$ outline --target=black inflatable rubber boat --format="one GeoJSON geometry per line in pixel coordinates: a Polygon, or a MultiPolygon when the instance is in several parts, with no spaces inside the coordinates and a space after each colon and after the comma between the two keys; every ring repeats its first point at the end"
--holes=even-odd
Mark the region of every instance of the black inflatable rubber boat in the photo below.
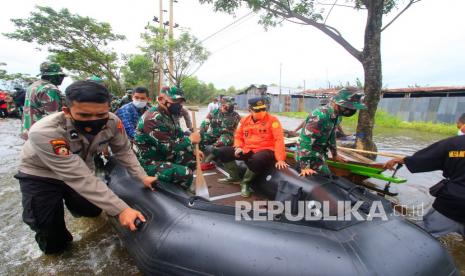
{"type": "Polygon", "coordinates": [[[124,167],[112,160],[107,165],[107,179],[110,188],[129,205],[141,211],[148,220],[134,233],[120,226],[116,218],[111,220],[129,252],[133,257],[142,273],[148,275],[339,275],[459,275],[451,257],[438,241],[414,224],[395,214],[387,201],[342,178],[309,177],[305,179],[298,177],[294,170],[274,171],[263,174],[253,186],[255,193],[248,201],[269,200],[289,201],[293,207],[299,201],[310,203],[329,201],[329,215],[336,211],[338,201],[363,202],[360,213],[366,218],[374,202],[382,205],[387,215],[387,220],[377,218],[361,221],[353,218],[349,220],[293,220],[284,215],[275,214],[268,221],[257,221],[235,220],[235,202],[242,199],[239,195],[239,186],[218,184],[216,180],[224,172],[220,169],[205,172],[211,198],[209,201],[193,196],[177,186],[169,183],[160,183],[153,192],[129,175],[124,167]]]}

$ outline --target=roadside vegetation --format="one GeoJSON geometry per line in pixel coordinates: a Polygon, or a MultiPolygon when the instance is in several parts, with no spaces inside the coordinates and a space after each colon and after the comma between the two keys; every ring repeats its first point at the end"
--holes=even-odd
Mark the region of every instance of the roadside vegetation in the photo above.
{"type": "MultiPolygon", "coordinates": [[[[436,123],[430,122],[407,122],[400,119],[383,111],[377,111],[375,117],[375,127],[393,128],[402,129],[408,129],[427,132],[432,133],[436,133],[451,136],[457,134],[457,129],[455,124],[436,123]]],[[[289,117],[305,119],[309,113],[305,112],[280,112],[275,114],[289,117]]],[[[343,121],[344,126],[350,128],[355,129],[358,119],[358,113],[352,117],[344,118],[343,121]]]]}

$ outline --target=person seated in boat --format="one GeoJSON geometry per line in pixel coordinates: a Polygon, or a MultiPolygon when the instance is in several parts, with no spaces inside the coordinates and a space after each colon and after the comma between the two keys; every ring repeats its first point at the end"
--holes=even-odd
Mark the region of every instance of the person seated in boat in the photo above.
{"type": "Polygon", "coordinates": [[[392,159],[385,163],[384,167],[392,170],[398,164],[405,164],[408,170],[413,173],[426,172],[438,170],[442,170],[444,179],[437,184],[430,188],[430,194],[435,197],[432,207],[423,218],[420,226],[435,237],[440,237],[452,232],[460,233],[465,239],[465,138],[465,134],[444,139],[416,152],[412,156],[402,157],[392,159]]]}
{"type": "MultiPolygon", "coordinates": [[[[157,99],[157,104],[144,113],[139,121],[134,141],[133,148],[142,166],[149,176],[157,176],[160,181],[179,184],[184,188],[190,188],[193,178],[193,171],[196,167],[195,156],[193,150],[193,144],[200,143],[200,134],[196,132],[187,137],[181,128],[177,118],[181,113],[182,105],[185,100],[183,92],[179,87],[172,87],[169,89],[162,89],[157,99]]],[[[199,154],[203,157],[203,153],[199,154]]]]}
{"type": "Polygon", "coordinates": [[[224,97],[220,108],[212,111],[208,114],[205,120],[201,123],[200,131],[201,137],[201,148],[204,149],[205,147],[210,145],[214,147],[211,153],[204,159],[203,167],[208,167],[213,159],[214,161],[216,148],[227,146],[232,146],[234,142],[234,133],[241,119],[240,115],[234,110],[236,104],[233,97],[224,97]]]}
{"type": "Polygon", "coordinates": [[[300,168],[300,176],[306,176],[318,172],[325,174],[331,173],[326,163],[328,149],[331,151],[333,160],[345,162],[344,158],[338,155],[336,144],[336,130],[341,121],[341,116],[349,117],[354,115],[358,110],[367,108],[362,102],[363,94],[354,88],[344,88],[337,93],[327,105],[321,106],[312,111],[306,119],[303,127],[300,136],[296,159],[300,168]]]}
{"type": "Polygon", "coordinates": [[[456,126],[457,125],[458,132],[457,135],[465,135],[465,113],[464,113],[458,118],[456,126]]]}
{"type": "Polygon", "coordinates": [[[229,178],[219,180],[219,181],[234,184],[240,181],[241,189],[241,196],[245,197],[249,197],[251,193],[250,185],[255,175],[266,171],[274,165],[278,169],[283,169],[289,166],[285,161],[286,156],[284,142],[283,130],[278,118],[268,113],[265,100],[261,97],[248,100],[249,106],[250,114],[242,119],[235,133],[234,140],[234,146],[220,147],[216,152],[217,156],[223,163],[230,176],[229,178]],[[237,165],[234,160],[243,160],[248,167],[242,180],[240,179],[237,165]]]}

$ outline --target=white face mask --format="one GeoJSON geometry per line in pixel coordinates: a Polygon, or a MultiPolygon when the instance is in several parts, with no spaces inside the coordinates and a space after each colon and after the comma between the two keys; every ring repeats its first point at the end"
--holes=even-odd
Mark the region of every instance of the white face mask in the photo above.
{"type": "Polygon", "coordinates": [[[458,136],[465,135],[465,132],[464,134],[460,128],[458,131],[458,135],[457,133],[458,136]]]}
{"type": "Polygon", "coordinates": [[[147,105],[147,101],[141,101],[133,100],[133,103],[136,108],[143,108],[147,105]]]}

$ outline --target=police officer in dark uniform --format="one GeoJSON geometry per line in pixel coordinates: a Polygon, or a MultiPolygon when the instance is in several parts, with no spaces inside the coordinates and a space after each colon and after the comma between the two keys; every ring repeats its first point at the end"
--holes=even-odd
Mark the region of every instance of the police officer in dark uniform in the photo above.
{"type": "Polygon", "coordinates": [[[437,142],[415,153],[411,156],[400,158],[395,158],[389,161],[385,164],[385,168],[392,169],[398,164],[405,164],[409,171],[413,173],[442,170],[444,178],[442,181],[430,188],[430,194],[436,197],[431,210],[423,217],[423,222],[419,225],[435,237],[440,237],[452,232],[456,232],[461,234],[465,239],[465,232],[464,228],[465,220],[465,136],[455,136],[437,142]]]}

